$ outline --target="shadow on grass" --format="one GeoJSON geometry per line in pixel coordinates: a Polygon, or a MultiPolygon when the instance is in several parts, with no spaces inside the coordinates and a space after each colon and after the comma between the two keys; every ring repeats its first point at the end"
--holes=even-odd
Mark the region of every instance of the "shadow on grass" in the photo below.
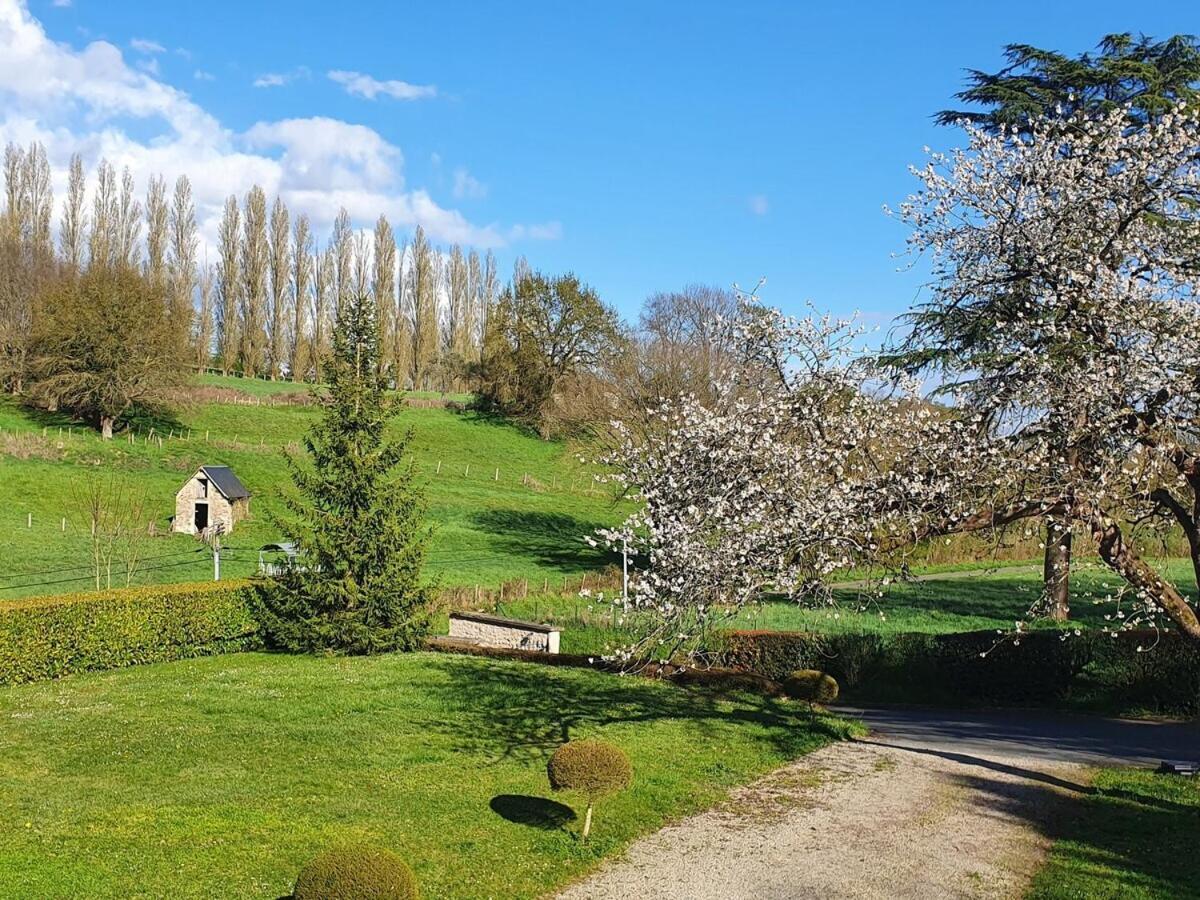
{"type": "Polygon", "coordinates": [[[1102,785],[1082,793],[1023,783],[1002,782],[982,776],[961,776],[958,784],[981,795],[989,810],[1027,820],[1055,843],[1048,859],[1026,896],[1033,898],[1084,897],[1200,897],[1200,857],[1192,850],[1200,840],[1200,786],[1175,776],[1112,772],[1116,782],[1128,785],[1110,789],[1102,785]],[[1179,792],[1190,794],[1190,802],[1180,802],[1161,795],[1179,792]]]}
{"type": "Polygon", "coordinates": [[[744,693],[726,697],[698,687],[686,689],[636,676],[601,675],[591,670],[555,669],[531,665],[460,658],[448,655],[430,662],[445,677],[438,679],[439,700],[452,712],[444,718],[446,730],[463,751],[497,759],[545,760],[556,746],[606,726],[684,720],[704,735],[737,722],[757,728],[761,737],[789,759],[800,755],[828,739],[847,737],[848,727],[835,718],[811,714],[807,709],[787,701],[744,693]]]}
{"type": "Polygon", "coordinates": [[[576,818],[576,813],[569,806],[547,798],[522,795],[503,794],[492,798],[489,805],[492,810],[503,819],[513,823],[548,830],[558,830],[576,818]]]}
{"type": "Polygon", "coordinates": [[[618,555],[590,547],[583,540],[592,535],[605,524],[583,519],[567,514],[513,509],[495,509],[478,512],[472,520],[481,529],[493,535],[492,544],[511,555],[529,558],[543,566],[575,571],[581,568],[598,569],[621,562],[618,555]]]}

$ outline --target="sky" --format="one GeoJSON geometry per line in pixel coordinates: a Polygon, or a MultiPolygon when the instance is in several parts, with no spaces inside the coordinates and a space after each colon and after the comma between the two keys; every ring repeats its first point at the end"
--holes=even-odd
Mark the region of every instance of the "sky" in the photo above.
{"type": "Polygon", "coordinates": [[[961,142],[961,133],[933,125],[932,114],[951,105],[967,68],[998,69],[1004,44],[1019,41],[1076,53],[1090,48],[1106,33],[1131,30],[1159,37],[1200,31],[1200,16],[1192,2],[1041,2],[976,3],[628,2],[241,2],[168,3],[146,0],[0,0],[0,142],[41,140],[47,148],[61,199],[69,154],[80,151],[90,170],[102,156],[131,169],[140,186],[154,173],[192,178],[204,236],[212,241],[223,197],[258,183],[310,217],[323,236],[341,206],[365,229],[383,212],[402,235],[420,223],[438,243],[492,249],[505,275],[519,254],[543,272],[573,271],[631,319],[647,295],[693,282],[750,287],[764,277],[763,299],[794,313],[808,304],[883,326],[921,296],[922,266],[902,273],[905,228],[884,214],[916,186],[906,167],[923,161],[923,148],[947,149],[961,142]]]}

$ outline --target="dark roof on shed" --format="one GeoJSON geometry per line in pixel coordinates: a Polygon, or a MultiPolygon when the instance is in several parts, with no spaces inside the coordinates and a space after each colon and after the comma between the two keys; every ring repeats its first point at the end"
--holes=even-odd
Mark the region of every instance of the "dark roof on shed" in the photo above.
{"type": "Polygon", "coordinates": [[[201,467],[201,471],[209,478],[211,482],[229,501],[251,497],[250,493],[229,467],[209,465],[201,467]]]}

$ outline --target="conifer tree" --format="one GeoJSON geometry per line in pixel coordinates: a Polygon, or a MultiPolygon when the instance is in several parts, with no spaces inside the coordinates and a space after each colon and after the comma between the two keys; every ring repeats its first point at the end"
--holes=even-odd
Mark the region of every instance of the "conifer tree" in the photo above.
{"type": "Polygon", "coordinates": [[[426,504],[416,481],[410,447],[411,430],[395,441],[386,435],[398,409],[379,370],[379,340],[374,298],[366,292],[349,296],[341,306],[333,336],[333,352],[326,368],[328,394],[321,401],[323,414],[304,440],[307,459],[286,456],[296,490],[283,497],[287,513],[277,521],[282,534],[297,547],[296,564],[287,568],[263,594],[263,620],[272,643],[295,652],[368,653],[415,649],[430,628],[431,589],[421,578],[429,531],[424,522],[426,504]]]}

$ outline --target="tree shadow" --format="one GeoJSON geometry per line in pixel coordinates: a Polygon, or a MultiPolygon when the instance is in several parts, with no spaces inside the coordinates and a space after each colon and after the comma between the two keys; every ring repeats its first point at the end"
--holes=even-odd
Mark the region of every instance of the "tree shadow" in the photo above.
{"type": "Polygon", "coordinates": [[[493,543],[509,554],[525,557],[535,561],[541,566],[574,571],[581,569],[600,569],[620,562],[620,555],[604,550],[590,547],[583,539],[604,527],[606,523],[578,518],[569,514],[512,509],[494,509],[477,512],[473,517],[474,524],[493,535],[493,543]]]}
{"type": "Polygon", "coordinates": [[[686,721],[708,738],[719,728],[738,721],[757,726],[761,734],[785,757],[795,758],[813,747],[814,737],[843,738],[848,730],[835,718],[811,714],[807,709],[783,699],[749,694],[725,695],[699,687],[686,688],[633,675],[600,674],[591,670],[551,668],[530,664],[464,658],[448,654],[429,661],[442,675],[433,686],[448,711],[441,726],[461,751],[496,760],[544,761],[560,744],[607,726],[677,720],[686,721]]]}
{"type": "Polygon", "coordinates": [[[547,798],[522,795],[503,794],[493,797],[489,804],[491,809],[502,818],[510,822],[546,830],[558,830],[576,818],[576,813],[569,806],[547,798]]]}

